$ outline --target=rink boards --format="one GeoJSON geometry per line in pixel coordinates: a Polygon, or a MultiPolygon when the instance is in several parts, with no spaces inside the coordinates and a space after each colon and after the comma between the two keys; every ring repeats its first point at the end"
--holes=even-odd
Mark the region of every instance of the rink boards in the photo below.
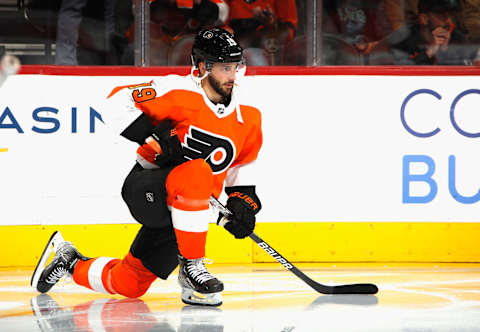
{"type": "MultiPolygon", "coordinates": [[[[258,223],[255,232],[282,255],[292,262],[479,262],[480,248],[478,242],[480,223],[407,223],[393,222],[365,223],[361,222],[349,223],[315,223],[258,223]]],[[[109,224],[102,225],[8,226],[1,226],[2,242],[1,246],[3,254],[0,267],[30,267],[35,265],[53,231],[60,230],[65,238],[82,250],[82,254],[89,256],[123,257],[127,252],[139,228],[137,224],[109,224]]],[[[216,263],[238,264],[268,262],[275,261],[250,239],[237,240],[222,228],[211,223],[208,233],[206,255],[216,263]]]]}
{"type": "MultiPolygon", "coordinates": [[[[258,161],[245,172],[256,186],[264,208],[258,216],[257,233],[290,260],[302,262],[376,262],[387,261],[410,262],[480,262],[480,207],[480,160],[478,156],[480,135],[479,88],[479,69],[465,67],[434,70],[423,68],[336,68],[255,68],[240,82],[245,102],[261,108],[263,118],[264,144],[258,161]]],[[[187,68],[75,68],[24,66],[22,74],[10,78],[0,90],[0,233],[3,239],[0,266],[32,266],[52,231],[59,228],[67,238],[92,255],[124,256],[138,228],[120,197],[121,185],[135,158],[135,145],[113,135],[110,129],[111,119],[117,115],[108,105],[105,98],[115,86],[149,81],[154,77],[173,73],[186,74],[187,68]]],[[[209,232],[207,255],[219,263],[240,263],[271,261],[250,239],[237,241],[213,223],[209,232]]]]}

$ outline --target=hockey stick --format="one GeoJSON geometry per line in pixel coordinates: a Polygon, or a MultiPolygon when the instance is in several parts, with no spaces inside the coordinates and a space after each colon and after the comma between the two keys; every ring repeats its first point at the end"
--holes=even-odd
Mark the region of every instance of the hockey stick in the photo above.
{"type": "Polygon", "coordinates": [[[2,86],[9,76],[16,74],[20,68],[20,62],[18,58],[12,55],[6,55],[1,58],[0,63],[0,87],[2,86]]]}
{"type": "MultiPolygon", "coordinates": [[[[280,254],[257,235],[253,233],[248,236],[255,242],[267,253],[284,267],[306,283],[316,291],[323,294],[376,294],[378,291],[378,287],[373,284],[351,284],[331,286],[321,284],[311,279],[280,254]]],[[[220,202],[213,196],[210,199],[210,203],[214,208],[225,216],[232,215],[232,213],[220,202]]]]}

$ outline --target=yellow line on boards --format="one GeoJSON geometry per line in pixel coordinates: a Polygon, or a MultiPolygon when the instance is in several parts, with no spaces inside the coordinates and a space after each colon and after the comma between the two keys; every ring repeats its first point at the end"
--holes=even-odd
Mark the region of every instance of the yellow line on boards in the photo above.
{"type": "MultiPolygon", "coordinates": [[[[262,222],[258,222],[255,231],[292,263],[356,263],[360,262],[389,263],[480,263],[480,222],[262,222]]],[[[89,224],[73,225],[0,225],[0,268],[19,267],[34,268],[48,240],[54,231],[61,231],[65,240],[70,241],[87,257],[112,257],[123,258],[128,251],[140,228],[141,224],[89,224]],[[105,241],[105,238],[112,238],[116,241],[105,241]]],[[[217,264],[275,263],[274,256],[268,254],[250,239],[237,240],[220,226],[210,223],[205,255],[217,264]],[[221,251],[217,248],[229,248],[221,251]]]]}
{"type": "Polygon", "coordinates": [[[8,148],[0,148],[0,152],[8,152],[8,148]]]}

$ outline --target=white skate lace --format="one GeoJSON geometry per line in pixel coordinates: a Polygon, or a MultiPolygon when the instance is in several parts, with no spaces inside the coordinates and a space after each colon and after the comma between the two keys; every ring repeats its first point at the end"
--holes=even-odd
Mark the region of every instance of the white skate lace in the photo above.
{"type": "MultiPolygon", "coordinates": [[[[55,284],[66,274],[69,274],[67,269],[64,264],[62,264],[54,268],[45,281],[46,283],[55,284]]],[[[63,242],[59,247],[57,254],[59,256],[67,263],[68,263],[69,258],[67,254],[68,250],[69,249],[70,249],[71,242],[63,242]]]]}
{"type": "Polygon", "coordinates": [[[196,260],[190,261],[188,265],[187,264],[187,269],[190,274],[193,278],[195,280],[201,283],[203,283],[207,281],[216,278],[210,274],[206,268],[204,264],[204,259],[198,259],[196,260]]]}
{"type": "Polygon", "coordinates": [[[55,268],[54,268],[45,281],[46,283],[55,284],[64,276],[67,272],[66,268],[62,265],[55,268]]]}

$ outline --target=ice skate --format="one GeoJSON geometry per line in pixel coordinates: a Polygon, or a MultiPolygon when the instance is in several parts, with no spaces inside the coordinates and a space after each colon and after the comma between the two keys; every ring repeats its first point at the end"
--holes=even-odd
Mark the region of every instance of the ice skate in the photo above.
{"type": "Polygon", "coordinates": [[[187,259],[179,255],[179,261],[180,265],[179,270],[178,281],[182,289],[182,301],[187,304],[213,306],[218,306],[222,304],[222,298],[221,293],[224,288],[223,283],[209,273],[204,264],[203,258],[195,259],[187,259]]]}
{"type": "Polygon", "coordinates": [[[73,274],[73,270],[78,259],[86,260],[89,258],[82,256],[72,244],[64,240],[60,232],[56,231],[52,235],[43,252],[32,276],[31,282],[31,286],[41,293],[46,293],[66,274],[73,274]],[[53,251],[55,254],[53,259],[48,266],[45,266],[49,257],[50,257],[53,251]]]}

